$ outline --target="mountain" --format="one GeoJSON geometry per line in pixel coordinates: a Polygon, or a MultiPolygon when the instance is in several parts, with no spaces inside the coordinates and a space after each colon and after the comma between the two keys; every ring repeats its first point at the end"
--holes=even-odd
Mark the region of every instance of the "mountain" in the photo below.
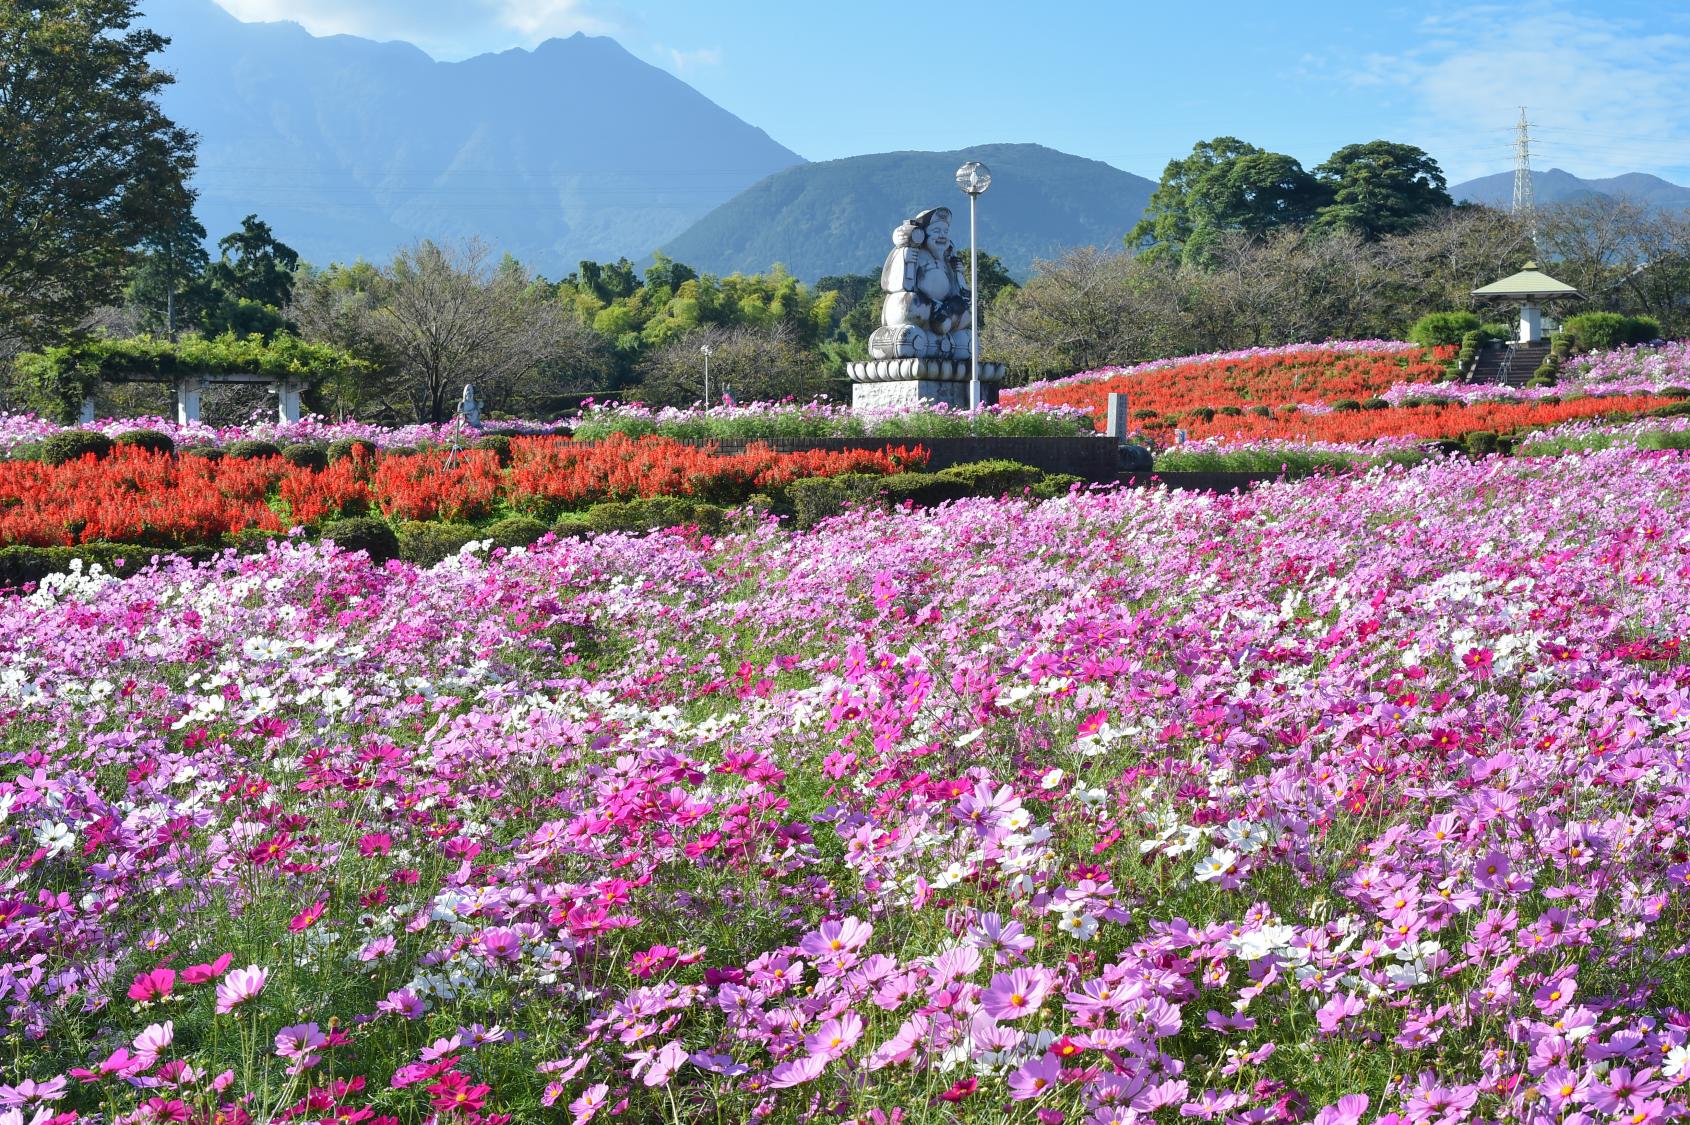
{"type": "Polygon", "coordinates": [[[173,39],[159,63],[178,77],[161,99],[172,119],[200,134],[199,216],[213,239],[234,230],[246,213],[256,212],[310,263],[382,258],[419,237],[457,240],[474,236],[553,277],[570,271],[581,258],[641,257],[759,178],[803,159],[668,73],[636,59],[612,39],[581,35],[451,63],[435,61],[413,45],[343,36],[314,37],[294,23],[243,23],[209,0],[143,0],[144,23],[173,39]]]}
{"type": "MultiPolygon", "coordinates": [[[[1663,209],[1681,210],[1690,208],[1690,188],[1674,184],[1650,174],[1632,173],[1606,179],[1584,179],[1557,168],[1532,174],[1534,198],[1538,205],[1585,201],[1604,197],[1625,199],[1663,209]]],[[[1458,201],[1468,201],[1506,208],[1512,203],[1514,175],[1510,172],[1486,176],[1452,186],[1451,194],[1458,201]]]]}
{"type": "Polygon", "coordinates": [[[953,152],[903,151],[804,164],[769,175],[705,216],[687,231],[661,244],[665,254],[694,268],[718,274],[762,271],[778,261],[803,281],[828,275],[878,272],[897,224],[927,208],[943,205],[953,208],[953,239],[960,247],[968,244],[967,199],[954,184],[955,171],[967,159],[987,164],[994,180],[978,204],[981,249],[1000,258],[1014,276],[1026,277],[1035,258],[1053,258],[1066,248],[1091,245],[1119,248],[1126,232],[1139,220],[1156,184],[1103,163],[1032,144],[995,144],[953,152]]]}

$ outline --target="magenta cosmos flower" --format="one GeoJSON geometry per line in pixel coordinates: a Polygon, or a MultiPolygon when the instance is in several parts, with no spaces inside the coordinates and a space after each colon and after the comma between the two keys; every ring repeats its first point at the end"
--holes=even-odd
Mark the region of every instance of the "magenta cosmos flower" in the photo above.
{"type": "Polygon", "coordinates": [[[855,951],[866,945],[873,931],[871,926],[852,916],[844,919],[825,922],[816,930],[804,936],[799,943],[800,950],[807,955],[816,958],[824,958],[855,951]]]}
{"type": "Polygon", "coordinates": [[[1021,1018],[1038,1009],[1049,991],[1049,977],[1045,971],[1035,968],[1020,968],[1007,973],[996,974],[981,998],[981,1005],[987,1014],[998,1020],[1012,1020],[1021,1018]]]}

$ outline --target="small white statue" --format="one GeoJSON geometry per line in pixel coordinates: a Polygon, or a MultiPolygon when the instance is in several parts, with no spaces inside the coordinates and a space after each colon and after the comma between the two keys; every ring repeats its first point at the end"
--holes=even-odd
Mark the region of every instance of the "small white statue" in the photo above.
{"type": "Polygon", "coordinates": [[[883,266],[880,285],[885,295],[881,326],[870,335],[869,352],[874,359],[917,357],[967,357],[970,349],[970,294],[959,257],[949,237],[951,210],[943,207],[930,209],[899,225],[892,233],[893,247],[883,266]]]}
{"type": "Polygon", "coordinates": [[[476,396],[473,384],[465,384],[457,411],[467,425],[475,429],[481,429],[481,404],[476,396]]]}

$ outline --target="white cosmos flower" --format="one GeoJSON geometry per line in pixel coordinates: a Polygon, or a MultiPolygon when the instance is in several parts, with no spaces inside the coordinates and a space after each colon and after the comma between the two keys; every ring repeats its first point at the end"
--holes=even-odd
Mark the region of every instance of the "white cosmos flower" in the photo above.
{"type": "Polygon", "coordinates": [[[1208,856],[1198,862],[1195,868],[1197,880],[1201,882],[1213,881],[1222,877],[1232,868],[1239,857],[1236,853],[1226,849],[1217,849],[1208,856]]]}

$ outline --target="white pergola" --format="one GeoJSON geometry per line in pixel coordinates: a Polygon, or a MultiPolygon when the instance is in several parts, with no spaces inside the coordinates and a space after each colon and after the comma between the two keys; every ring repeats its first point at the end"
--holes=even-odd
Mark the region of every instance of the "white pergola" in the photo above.
{"type": "MultiPolygon", "coordinates": [[[[215,373],[196,375],[140,375],[118,376],[118,382],[167,382],[173,385],[177,407],[177,423],[182,424],[200,421],[203,394],[213,384],[264,384],[276,395],[279,421],[283,423],[299,422],[302,416],[301,393],[303,388],[300,382],[289,378],[247,373],[215,373]]],[[[84,399],[81,409],[81,421],[85,424],[93,422],[95,417],[95,404],[92,395],[84,399]]]]}
{"type": "Polygon", "coordinates": [[[1520,272],[1472,291],[1473,296],[1485,300],[1518,304],[1520,318],[1518,342],[1524,344],[1539,343],[1543,337],[1542,306],[1547,301],[1568,299],[1583,300],[1584,296],[1580,291],[1542,272],[1535,261],[1528,261],[1520,272]]]}

